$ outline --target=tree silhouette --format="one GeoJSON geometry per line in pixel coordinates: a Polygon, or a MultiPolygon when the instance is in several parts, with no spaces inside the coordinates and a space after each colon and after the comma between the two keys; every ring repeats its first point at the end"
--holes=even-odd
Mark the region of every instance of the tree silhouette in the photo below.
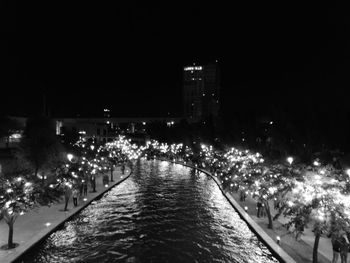
{"type": "Polygon", "coordinates": [[[45,173],[49,172],[54,167],[62,160],[64,151],[62,146],[59,140],[56,136],[54,126],[50,119],[44,117],[28,118],[22,141],[20,142],[19,149],[16,155],[17,159],[19,159],[21,163],[33,171],[34,175],[40,177],[41,179],[45,179],[46,175],[40,175],[39,172],[45,173]]]}

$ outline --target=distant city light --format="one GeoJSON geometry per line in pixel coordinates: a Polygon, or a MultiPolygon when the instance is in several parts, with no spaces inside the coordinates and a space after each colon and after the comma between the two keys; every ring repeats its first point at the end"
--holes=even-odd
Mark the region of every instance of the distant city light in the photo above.
{"type": "Polygon", "coordinates": [[[18,133],[13,133],[15,134],[10,135],[10,139],[14,140],[19,139],[23,138],[22,137],[22,134],[18,133]]]}
{"type": "Polygon", "coordinates": [[[185,67],[184,70],[185,71],[202,70],[202,66],[195,66],[193,67],[185,67]]]}
{"type": "Polygon", "coordinates": [[[169,121],[171,122],[167,122],[167,126],[169,127],[173,126],[175,122],[173,121],[169,121]]]}

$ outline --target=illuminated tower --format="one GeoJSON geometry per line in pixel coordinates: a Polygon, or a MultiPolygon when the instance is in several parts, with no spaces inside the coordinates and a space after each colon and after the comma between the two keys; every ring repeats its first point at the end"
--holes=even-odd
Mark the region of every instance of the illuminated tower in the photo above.
{"type": "Polygon", "coordinates": [[[110,114],[110,110],[106,108],[104,110],[103,117],[106,118],[110,118],[111,117],[110,114]]]}
{"type": "Polygon", "coordinates": [[[220,102],[220,73],[217,61],[206,65],[195,65],[195,63],[191,66],[184,67],[183,76],[183,95],[184,117],[190,122],[198,122],[210,119],[214,120],[218,117],[220,102]]]}

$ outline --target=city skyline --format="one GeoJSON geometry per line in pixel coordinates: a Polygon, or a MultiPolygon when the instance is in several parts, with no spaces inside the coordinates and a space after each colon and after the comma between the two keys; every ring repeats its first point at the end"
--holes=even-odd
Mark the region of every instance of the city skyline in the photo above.
{"type": "Polygon", "coordinates": [[[0,151],[0,262],[166,262],[308,262],[313,263],[346,262],[350,248],[350,106],[348,92],[350,85],[350,17],[347,7],[340,2],[282,1],[233,1],[226,3],[191,0],[184,3],[164,1],[88,1],[78,2],[1,0],[0,5],[0,151]]]}

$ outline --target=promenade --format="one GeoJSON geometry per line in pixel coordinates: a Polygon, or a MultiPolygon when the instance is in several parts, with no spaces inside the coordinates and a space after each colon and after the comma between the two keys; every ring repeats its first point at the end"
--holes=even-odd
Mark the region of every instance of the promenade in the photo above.
{"type": "MultiPolygon", "coordinates": [[[[267,217],[257,217],[256,201],[252,197],[248,196],[244,202],[240,201],[239,191],[238,193],[224,190],[224,193],[228,198],[233,197],[235,205],[239,206],[237,210],[242,210],[247,207],[246,212],[253,221],[258,224],[263,231],[273,239],[274,243],[277,244],[277,236],[281,237],[279,246],[294,260],[299,263],[312,263],[314,241],[315,237],[311,228],[312,224],[310,223],[310,227],[306,227],[301,237],[301,240],[295,240],[295,236],[287,231],[283,224],[287,222],[287,219],[282,216],[277,220],[273,222],[275,226],[273,230],[267,228],[268,222],[267,217]]],[[[331,239],[326,237],[321,237],[319,242],[318,251],[318,263],[331,263],[333,255],[331,239]]],[[[190,164],[185,164],[181,162],[176,162],[202,171],[210,174],[212,174],[204,169],[197,168],[190,164]]],[[[275,215],[277,212],[274,208],[272,200],[270,206],[272,215],[275,215]]],[[[221,183],[216,180],[221,188],[221,183]]],[[[350,262],[349,256],[347,261],[350,262]]],[[[340,257],[338,261],[340,263],[340,257]]]]}
{"type": "MultiPolygon", "coordinates": [[[[104,186],[102,180],[103,175],[99,175],[96,180],[96,192],[92,192],[90,186],[88,189],[88,194],[85,201],[81,196],[78,201],[78,206],[74,208],[72,198],[69,200],[68,211],[64,212],[64,200],[49,207],[44,206],[36,208],[21,216],[19,216],[14,225],[14,242],[20,245],[14,249],[8,250],[0,250],[0,263],[7,263],[12,262],[27,250],[60,225],[88,205],[94,200],[102,195],[117,184],[128,177],[131,173],[131,169],[127,167],[123,176],[119,166],[114,171],[113,176],[114,182],[109,182],[108,187],[104,186]]],[[[6,244],[8,236],[8,227],[4,220],[0,220],[0,245],[6,244]]]]}
{"type": "MultiPolygon", "coordinates": [[[[273,222],[274,226],[273,230],[267,228],[268,222],[267,217],[257,217],[256,200],[248,196],[244,202],[240,201],[239,193],[231,193],[231,195],[242,208],[246,207],[248,208],[247,212],[254,221],[272,238],[276,241],[277,236],[281,238],[280,245],[296,262],[305,263],[311,263],[312,261],[314,240],[315,238],[314,234],[310,228],[313,224],[309,224],[310,226],[309,228],[305,228],[304,232],[301,236],[301,239],[297,241],[295,238],[294,234],[288,233],[286,229],[282,224],[287,222],[286,218],[282,216],[277,220],[273,222]]],[[[330,238],[322,237],[320,239],[318,250],[318,263],[331,263],[333,254],[331,242],[330,238]]],[[[273,207],[273,203],[271,201],[270,206],[272,214],[273,215],[277,214],[273,207]]]]}
{"type": "MultiPolygon", "coordinates": [[[[14,233],[14,242],[21,244],[17,248],[5,251],[0,249],[0,263],[12,262],[28,249],[35,244],[65,221],[81,210],[91,202],[102,195],[111,188],[130,175],[130,168],[126,169],[125,175],[122,175],[119,166],[113,173],[114,182],[110,182],[108,187],[105,187],[102,182],[102,175],[97,177],[97,181],[96,193],[92,193],[90,188],[88,191],[87,201],[85,201],[81,197],[78,202],[78,207],[74,207],[72,199],[70,200],[67,213],[63,211],[64,205],[63,201],[48,207],[39,207],[18,218],[15,224],[14,233]]],[[[287,220],[282,217],[275,221],[273,230],[267,228],[267,217],[259,218],[256,215],[256,201],[252,198],[249,195],[243,203],[239,200],[239,193],[224,192],[230,200],[230,196],[235,200],[235,204],[239,206],[241,210],[247,208],[247,213],[252,220],[259,225],[262,230],[273,240],[274,245],[277,245],[276,240],[277,235],[281,238],[279,246],[297,262],[308,263],[312,263],[312,252],[314,240],[314,234],[310,228],[306,228],[300,240],[296,241],[293,235],[289,233],[282,225],[287,220]]],[[[325,237],[321,237],[318,250],[318,263],[329,263],[332,259],[332,247],[330,238],[325,237]]],[[[8,229],[6,223],[2,220],[0,223],[0,245],[7,243],[8,229]]],[[[273,203],[270,204],[273,216],[276,212],[273,208],[273,203]]]]}

